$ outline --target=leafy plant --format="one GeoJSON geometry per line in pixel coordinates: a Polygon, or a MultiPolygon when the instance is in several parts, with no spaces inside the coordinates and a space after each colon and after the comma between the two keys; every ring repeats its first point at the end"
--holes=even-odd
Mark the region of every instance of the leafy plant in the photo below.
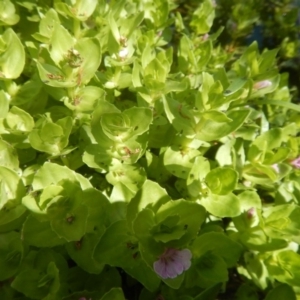
{"type": "Polygon", "coordinates": [[[299,106],[296,102],[295,88],[289,88],[288,75],[282,69],[296,58],[298,46],[298,27],[294,27],[298,11],[287,1],[271,1],[269,20],[264,11],[270,1],[214,1],[136,0],[102,1],[91,0],[19,1],[1,0],[0,5],[0,279],[0,298],[5,300],[16,299],[73,300],[102,299],[166,299],[197,300],[232,299],[245,300],[300,299],[299,256],[300,131],[299,106]],[[271,32],[274,44],[251,40],[246,36],[261,22],[266,40],[271,32]],[[279,31],[269,31],[276,22],[279,31]]]}

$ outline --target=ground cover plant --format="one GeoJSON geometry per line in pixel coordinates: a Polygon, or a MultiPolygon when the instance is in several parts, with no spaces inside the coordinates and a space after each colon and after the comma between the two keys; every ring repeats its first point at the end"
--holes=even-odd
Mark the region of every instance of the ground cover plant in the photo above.
{"type": "Polygon", "coordinates": [[[297,25],[298,10],[295,1],[221,0],[182,1],[176,0],[48,0],[9,1],[0,0],[0,237],[0,299],[91,300],[213,300],[217,299],[256,300],[300,299],[300,164],[299,139],[300,123],[298,99],[299,77],[299,31],[297,25]]]}

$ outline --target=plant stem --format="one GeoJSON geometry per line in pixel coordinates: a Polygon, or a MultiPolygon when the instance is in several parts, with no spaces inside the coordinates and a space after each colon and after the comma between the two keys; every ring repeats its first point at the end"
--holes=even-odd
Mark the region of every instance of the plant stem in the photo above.
{"type": "Polygon", "coordinates": [[[75,38],[78,39],[80,37],[81,29],[81,22],[79,20],[75,19],[74,18],[73,25],[73,30],[75,38]]]}

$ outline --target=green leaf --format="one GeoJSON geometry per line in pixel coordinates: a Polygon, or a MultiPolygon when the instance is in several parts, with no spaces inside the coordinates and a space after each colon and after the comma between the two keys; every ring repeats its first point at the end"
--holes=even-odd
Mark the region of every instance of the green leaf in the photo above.
{"type": "Polygon", "coordinates": [[[23,70],[25,63],[25,53],[24,48],[21,42],[15,32],[9,27],[0,38],[1,44],[3,43],[5,45],[4,49],[0,49],[0,78],[5,79],[14,79],[19,77],[23,70]]]}
{"type": "Polygon", "coordinates": [[[135,218],[140,211],[147,207],[157,211],[162,204],[166,203],[171,199],[167,193],[165,189],[164,189],[157,183],[150,180],[146,180],[141,188],[134,197],[129,203],[127,209],[127,216],[128,224],[132,224],[135,218]]]}
{"type": "Polygon", "coordinates": [[[125,297],[124,296],[121,288],[113,288],[102,297],[101,300],[125,300],[125,297]]]}
{"type": "Polygon", "coordinates": [[[187,273],[186,276],[186,281],[188,282],[188,286],[198,285],[202,287],[209,287],[219,282],[226,282],[228,279],[228,273],[227,266],[223,259],[219,256],[212,253],[205,253],[199,258],[195,261],[193,265],[187,273]]]}
{"type": "Polygon", "coordinates": [[[207,211],[214,215],[218,217],[234,217],[240,215],[242,211],[241,210],[240,202],[238,197],[232,193],[229,193],[225,195],[221,195],[211,194],[207,197],[201,199],[200,203],[205,207],[207,211]]]}
{"type": "Polygon", "coordinates": [[[62,70],[57,67],[53,66],[49,64],[37,62],[37,67],[41,81],[50,86],[55,87],[65,88],[74,87],[78,85],[77,78],[70,78],[64,74],[62,70]]]}
{"type": "Polygon", "coordinates": [[[1,252],[0,259],[0,269],[1,267],[0,280],[2,281],[10,278],[15,275],[18,270],[22,260],[23,256],[23,248],[20,236],[20,234],[12,231],[4,234],[0,234],[0,254],[1,252]]]}
{"type": "Polygon", "coordinates": [[[145,288],[150,291],[156,291],[158,288],[161,282],[160,277],[159,279],[157,275],[152,268],[151,266],[150,268],[142,258],[137,266],[133,267],[133,266],[124,268],[125,272],[137,280],[141,283],[142,283],[145,288]]]}
{"type": "Polygon", "coordinates": [[[230,168],[224,167],[219,167],[212,170],[206,175],[205,180],[207,185],[210,189],[212,193],[220,195],[225,195],[229,193],[235,189],[238,179],[238,173],[234,170],[230,168]]]}
{"type": "Polygon", "coordinates": [[[222,285],[222,283],[218,283],[206,289],[193,299],[196,300],[215,300],[219,292],[222,285]]]}
{"type": "Polygon", "coordinates": [[[2,89],[0,92],[0,118],[5,118],[9,110],[9,97],[2,89]]]}
{"type": "Polygon", "coordinates": [[[147,208],[146,208],[142,210],[142,211],[138,213],[136,218],[134,219],[133,226],[133,230],[143,248],[145,248],[146,252],[158,256],[163,252],[163,247],[161,243],[160,244],[155,241],[152,234],[150,230],[156,226],[155,214],[154,213],[151,209],[147,208]]]}
{"type": "Polygon", "coordinates": [[[218,122],[214,120],[209,120],[205,119],[201,120],[197,125],[197,133],[196,137],[200,140],[206,141],[210,141],[217,140],[224,136],[228,135],[228,134],[233,132],[242,126],[242,125],[248,117],[251,111],[244,109],[242,110],[235,110],[227,112],[227,117],[233,121],[229,122],[218,122]]]}
{"type": "Polygon", "coordinates": [[[59,119],[55,124],[49,120],[45,119],[40,119],[36,125],[36,129],[33,129],[29,135],[29,139],[30,143],[34,149],[54,155],[53,156],[61,154],[63,149],[68,145],[68,139],[72,129],[73,121],[71,117],[66,117],[62,119],[59,119]]]}
{"type": "Polygon", "coordinates": [[[99,99],[103,99],[105,96],[105,91],[95,86],[87,86],[79,89],[79,91],[71,98],[67,98],[64,102],[67,107],[73,110],[75,110],[81,112],[92,112],[97,105],[98,107],[99,99]]]}
{"type": "MultiPolygon", "coordinates": [[[[88,207],[89,213],[87,225],[87,232],[93,233],[98,230],[101,231],[101,227],[106,223],[108,218],[112,222],[112,216],[108,217],[109,211],[112,210],[115,214],[117,209],[118,204],[112,206],[109,202],[105,195],[100,191],[94,188],[90,188],[83,191],[82,197],[84,200],[84,204],[88,207]]],[[[119,205],[122,209],[123,205],[119,203],[119,205]]]]}
{"type": "Polygon", "coordinates": [[[74,46],[75,42],[75,41],[68,31],[69,30],[65,29],[61,24],[55,23],[54,26],[50,40],[51,47],[49,52],[52,59],[58,67],[62,60],[64,60],[68,53],[68,50],[72,48],[74,46]]]}
{"type": "Polygon", "coordinates": [[[282,142],[282,129],[278,128],[274,128],[270,130],[266,132],[265,132],[255,139],[251,146],[250,146],[248,154],[248,159],[253,162],[261,162],[265,160],[265,157],[267,153],[267,151],[271,151],[272,149],[280,147],[282,142]]]}
{"type": "Polygon", "coordinates": [[[249,210],[251,208],[256,208],[261,209],[262,203],[260,198],[256,191],[248,191],[241,192],[238,196],[240,201],[241,207],[242,210],[245,211],[249,210]]]}
{"type": "Polygon", "coordinates": [[[37,78],[34,80],[30,80],[26,81],[23,85],[20,86],[16,94],[13,95],[11,101],[11,105],[20,106],[26,104],[32,103],[32,101],[38,97],[45,96],[42,90],[43,85],[41,81],[37,78]]]}
{"type": "Polygon", "coordinates": [[[102,115],[101,122],[102,128],[104,133],[111,139],[115,141],[125,141],[135,136],[140,135],[147,131],[152,120],[152,114],[151,110],[147,108],[142,108],[134,107],[124,111],[120,114],[116,113],[107,113],[102,115]]]}
{"type": "Polygon", "coordinates": [[[204,0],[194,12],[191,20],[190,25],[195,31],[196,35],[208,33],[212,25],[215,15],[215,14],[212,2],[209,0],[204,0]]]}
{"type": "Polygon", "coordinates": [[[15,149],[8,143],[2,140],[0,140],[0,165],[8,168],[17,172],[19,165],[18,155],[15,149]]]}
{"type": "Polygon", "coordinates": [[[89,273],[95,274],[99,274],[103,270],[104,264],[100,262],[99,264],[93,257],[94,251],[98,243],[105,231],[105,225],[108,213],[108,209],[116,209],[110,207],[108,201],[104,195],[99,191],[95,189],[86,189],[80,198],[88,208],[89,213],[88,216],[86,230],[87,233],[79,240],[74,242],[68,243],[66,246],[68,253],[73,260],[83,269],[89,273]]]}
{"type": "Polygon", "coordinates": [[[300,112],[300,108],[299,105],[293,103],[280,101],[276,100],[260,100],[260,104],[271,105],[277,106],[300,112]]]}
{"type": "Polygon", "coordinates": [[[156,213],[156,221],[158,225],[151,230],[153,234],[153,238],[158,241],[169,242],[170,247],[183,247],[191,240],[195,237],[199,229],[206,218],[206,212],[204,208],[200,205],[195,202],[192,202],[181,199],[174,201],[169,201],[161,206],[156,213]]]}
{"type": "Polygon", "coordinates": [[[127,37],[128,40],[132,34],[144,19],[144,12],[142,11],[138,12],[135,13],[137,14],[134,14],[127,18],[122,20],[123,22],[124,20],[124,24],[125,25],[121,26],[120,31],[121,36],[126,37],[127,37]]]}
{"type": "Polygon", "coordinates": [[[264,300],[286,300],[284,299],[296,300],[296,295],[294,291],[290,285],[286,284],[279,284],[269,292],[264,300]]]}
{"type": "Polygon", "coordinates": [[[200,151],[190,148],[181,148],[177,146],[171,146],[173,147],[168,147],[164,154],[164,164],[166,168],[169,172],[177,177],[185,179],[187,179],[188,175],[190,171],[193,166],[195,158],[199,155],[200,155],[200,151]]]}
{"type": "Polygon", "coordinates": [[[58,290],[60,285],[59,280],[59,271],[56,266],[54,262],[50,262],[47,267],[42,274],[41,270],[33,269],[26,269],[19,273],[14,279],[12,283],[12,287],[26,296],[30,298],[37,299],[42,299],[48,295],[48,294],[52,294],[53,297],[58,290]]]}
{"type": "Polygon", "coordinates": [[[292,285],[299,286],[299,280],[300,274],[299,270],[300,262],[300,258],[299,254],[291,250],[284,250],[286,251],[281,251],[275,254],[266,261],[266,265],[270,275],[280,282],[285,283],[292,285]]]}
{"type": "Polygon", "coordinates": [[[158,116],[158,117],[154,119],[152,124],[150,126],[149,131],[148,146],[151,148],[159,148],[168,146],[171,142],[175,135],[175,129],[168,123],[166,118],[162,116],[158,116]]]}
{"type": "Polygon", "coordinates": [[[0,25],[3,26],[9,26],[14,25],[19,22],[20,17],[19,16],[19,15],[15,13],[15,8],[14,4],[10,1],[9,0],[5,0],[0,3],[0,25]]]}
{"type": "MultiPolygon", "coordinates": [[[[285,248],[288,244],[287,241],[282,239],[282,236],[278,235],[277,238],[270,238],[259,226],[255,226],[239,234],[239,238],[242,243],[249,249],[256,251],[273,251],[285,248]]],[[[237,224],[237,228],[238,226],[240,224],[237,224]]]]}
{"type": "Polygon", "coordinates": [[[8,113],[4,121],[4,125],[5,125],[7,130],[14,134],[25,134],[31,132],[34,126],[34,121],[30,114],[29,114],[23,110],[15,106],[13,106],[8,113]]]}
{"type": "Polygon", "coordinates": [[[58,25],[60,22],[57,12],[52,8],[51,7],[41,19],[39,25],[39,33],[37,33],[33,34],[33,37],[38,40],[45,43],[49,43],[52,35],[53,30],[57,22],[58,25]]]}
{"type": "Polygon", "coordinates": [[[23,225],[22,232],[24,241],[30,245],[41,248],[44,247],[52,247],[63,244],[67,241],[66,240],[58,237],[58,236],[52,229],[49,222],[48,221],[42,222],[38,221],[34,216],[30,215],[29,215],[23,225]]]}
{"type": "Polygon", "coordinates": [[[266,94],[274,92],[277,88],[280,80],[280,76],[278,75],[274,77],[270,78],[270,76],[264,74],[263,78],[260,78],[263,80],[260,80],[254,83],[253,88],[250,95],[250,99],[253,98],[258,98],[263,96],[266,94]],[[261,88],[259,86],[266,81],[266,86],[261,88]],[[266,79],[265,77],[266,75],[267,77],[266,79]]]}
{"type": "Polygon", "coordinates": [[[196,158],[190,171],[187,178],[187,187],[189,192],[192,196],[197,197],[202,190],[202,181],[203,181],[210,170],[210,166],[209,161],[204,157],[200,156],[196,157],[196,158]]]}
{"type": "Polygon", "coordinates": [[[244,268],[240,268],[241,272],[241,274],[243,274],[249,278],[250,275],[252,279],[259,288],[263,289],[267,288],[268,285],[271,279],[271,282],[273,282],[268,271],[266,267],[265,262],[268,257],[260,257],[252,252],[246,252],[244,255],[243,259],[245,260],[245,270],[244,268]]]}
{"type": "Polygon", "coordinates": [[[25,193],[25,189],[23,184],[18,175],[13,171],[12,170],[2,166],[0,166],[0,191],[1,195],[0,202],[0,209],[1,209],[9,202],[14,200],[18,203],[24,195],[25,193]]]}
{"type": "Polygon", "coordinates": [[[74,198],[60,197],[57,201],[49,206],[47,210],[47,214],[49,217],[52,230],[61,238],[63,238],[69,241],[79,241],[83,236],[86,232],[87,221],[88,215],[88,210],[87,206],[82,204],[79,197],[74,198]]]}
{"type": "Polygon", "coordinates": [[[101,273],[105,265],[101,262],[97,262],[93,256],[97,243],[98,244],[99,240],[105,231],[105,227],[98,227],[93,232],[85,234],[80,240],[68,243],[66,247],[68,253],[74,262],[84,270],[88,272],[88,273],[97,274],[101,273]]]}
{"type": "Polygon", "coordinates": [[[182,274],[172,279],[171,278],[167,279],[163,279],[162,281],[168,286],[173,289],[174,289],[178,290],[181,286],[183,282],[185,277],[185,273],[182,274]]]}
{"type": "Polygon", "coordinates": [[[80,0],[75,2],[74,6],[70,6],[65,3],[59,2],[55,3],[54,6],[57,11],[61,14],[65,16],[69,16],[75,19],[82,21],[86,21],[93,13],[97,5],[97,1],[93,0],[88,0],[86,1],[80,0]]]}
{"type": "Polygon", "coordinates": [[[163,98],[163,102],[166,115],[169,121],[176,130],[187,136],[194,136],[196,132],[195,129],[196,123],[194,119],[194,117],[191,112],[180,103],[170,98],[166,99],[167,98],[163,98]]]}
{"type": "Polygon", "coordinates": [[[99,263],[104,264],[108,264],[112,266],[128,267],[129,268],[133,267],[135,263],[136,253],[138,253],[137,239],[127,233],[127,226],[126,221],[120,220],[110,225],[100,239],[98,239],[98,243],[94,251],[94,259],[99,263]]]}
{"type": "Polygon", "coordinates": [[[64,166],[61,166],[57,164],[53,163],[46,162],[36,173],[33,180],[32,184],[33,190],[39,190],[43,189],[48,186],[59,183],[62,179],[69,180],[75,182],[79,182],[82,189],[92,188],[92,186],[88,179],[64,166]]]}
{"type": "Polygon", "coordinates": [[[1,209],[0,214],[0,232],[8,232],[17,229],[21,228],[27,214],[27,210],[26,209],[22,204],[15,206],[15,204],[10,205],[12,204],[9,202],[1,209]]]}
{"type": "Polygon", "coordinates": [[[211,253],[215,255],[223,258],[226,263],[228,268],[235,266],[239,258],[242,253],[242,246],[236,242],[232,240],[224,234],[219,232],[208,232],[210,233],[205,233],[196,238],[192,245],[191,251],[192,251],[194,257],[200,257],[206,253],[211,253]]]}
{"type": "Polygon", "coordinates": [[[76,85],[84,85],[88,84],[96,72],[99,67],[101,60],[101,47],[98,38],[84,38],[79,40],[75,46],[75,49],[79,52],[81,59],[82,57],[82,62],[78,70],[76,85]]]}
{"type": "Polygon", "coordinates": [[[300,208],[290,203],[291,204],[285,204],[272,207],[265,209],[263,215],[265,219],[265,225],[264,230],[269,237],[275,238],[292,240],[298,243],[300,242],[299,235],[299,224],[300,220],[299,218],[300,212],[300,208]]]}
{"type": "Polygon", "coordinates": [[[162,64],[158,58],[155,58],[145,67],[144,72],[144,78],[146,86],[147,86],[147,81],[155,83],[163,83],[167,80],[166,79],[168,73],[168,69],[162,64]]]}
{"type": "Polygon", "coordinates": [[[144,169],[139,167],[138,165],[127,165],[116,162],[110,168],[108,174],[107,172],[106,178],[109,183],[113,185],[118,185],[116,184],[121,183],[124,185],[131,191],[135,193],[143,184],[146,179],[146,175],[144,169]]]}

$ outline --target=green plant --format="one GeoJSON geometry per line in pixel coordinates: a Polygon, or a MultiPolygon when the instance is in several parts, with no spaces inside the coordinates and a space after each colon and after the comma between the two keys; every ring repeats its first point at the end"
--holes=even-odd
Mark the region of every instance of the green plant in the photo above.
{"type": "MultiPolygon", "coordinates": [[[[223,11],[224,1],[216,2],[210,1],[124,0],[120,1],[90,0],[18,1],[0,0],[0,167],[1,187],[0,210],[0,299],[80,300],[95,299],[159,299],[204,300],[225,299],[300,299],[299,250],[300,211],[299,204],[300,179],[299,162],[299,106],[292,101],[287,74],[278,72],[278,49],[260,50],[256,41],[247,46],[243,39],[257,20],[263,20],[254,8],[258,5],[265,7],[267,1],[250,1],[244,8],[234,1],[223,11]],[[225,32],[223,18],[229,15],[237,19],[237,30],[232,32],[230,43],[224,43],[225,32]],[[241,15],[240,10],[249,12],[241,15]]],[[[283,54],[280,60],[290,59],[283,54]]]]}

